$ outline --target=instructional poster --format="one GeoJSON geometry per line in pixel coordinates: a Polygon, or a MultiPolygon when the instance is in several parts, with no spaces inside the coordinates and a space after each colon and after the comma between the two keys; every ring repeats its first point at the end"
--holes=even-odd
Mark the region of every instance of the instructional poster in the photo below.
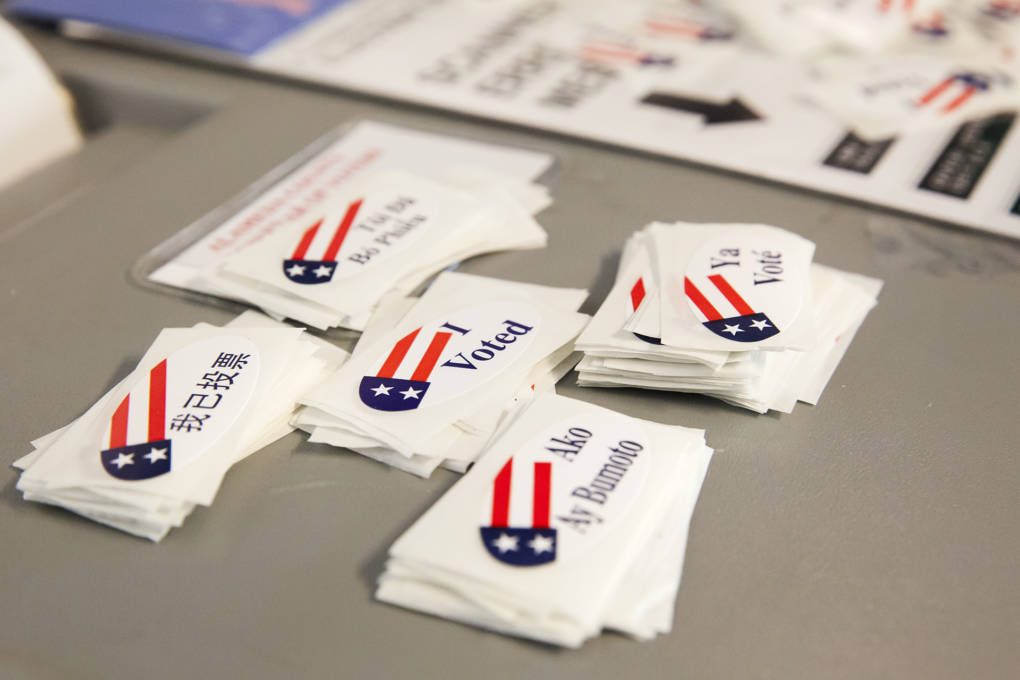
{"type": "MultiPolygon", "coordinates": [[[[330,0],[282,1],[207,0],[226,11],[288,15],[270,22],[281,30],[261,38],[260,49],[240,52],[220,45],[224,58],[241,59],[255,69],[496,119],[729,169],[1014,237],[1020,237],[1020,136],[1016,116],[1020,95],[1020,67],[1014,46],[1020,42],[1020,5],[992,0],[701,0],[505,0],[330,0]]],[[[16,0],[13,8],[52,14],[63,6],[67,32],[95,38],[95,28],[126,27],[107,16],[89,16],[68,0],[16,0]]],[[[171,39],[173,50],[188,47],[171,39]]]]}
{"type": "Polygon", "coordinates": [[[488,117],[730,169],[1020,238],[1020,136],[1013,111],[997,111],[872,140],[859,137],[842,121],[802,95],[805,75],[786,58],[739,48],[732,27],[701,10],[678,12],[679,3],[614,3],[642,7],[619,11],[619,20],[592,22],[593,6],[614,4],[537,0],[514,2],[390,0],[347,4],[254,57],[253,62],[260,69],[488,117]]]}

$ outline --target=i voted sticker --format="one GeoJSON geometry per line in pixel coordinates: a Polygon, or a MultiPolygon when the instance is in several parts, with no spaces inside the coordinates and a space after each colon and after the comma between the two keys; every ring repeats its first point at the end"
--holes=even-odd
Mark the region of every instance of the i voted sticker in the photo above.
{"type": "Polygon", "coordinates": [[[550,428],[523,446],[505,462],[493,480],[486,515],[480,528],[480,538],[489,555],[507,565],[518,567],[539,566],[580,554],[603,538],[616,522],[622,519],[643,489],[649,465],[650,441],[638,423],[623,417],[608,417],[603,413],[589,413],[573,416],[550,428]]]}
{"type": "Polygon", "coordinates": [[[746,233],[737,232],[712,239],[697,250],[688,265],[684,281],[684,292],[690,307],[702,322],[704,328],[725,339],[745,343],[761,342],[776,335],[793,324],[805,303],[808,291],[808,274],[812,251],[804,246],[798,238],[779,230],[764,229],[746,233]]]}
{"type": "Polygon", "coordinates": [[[100,452],[100,460],[106,472],[117,479],[132,481],[144,480],[162,475],[191,463],[207,451],[229,431],[248,403],[257,385],[260,365],[257,347],[248,339],[236,336],[219,336],[194,343],[157,362],[120,402],[109,419],[104,436],[109,446],[100,452]]]}
{"type": "Polygon", "coordinates": [[[426,231],[429,223],[438,219],[439,211],[435,201],[419,193],[389,189],[369,193],[347,204],[342,211],[336,211],[317,221],[304,231],[282,264],[283,273],[288,280],[302,285],[314,285],[347,278],[386,261],[412,244],[426,231]]]}
{"type": "Polygon", "coordinates": [[[359,397],[364,404],[376,410],[392,412],[417,409],[422,406],[438,404],[477,388],[494,379],[522,357],[539,332],[542,317],[534,306],[521,301],[506,301],[474,306],[450,314],[417,328],[396,340],[373,364],[375,372],[362,378],[359,387],[359,397]]]}

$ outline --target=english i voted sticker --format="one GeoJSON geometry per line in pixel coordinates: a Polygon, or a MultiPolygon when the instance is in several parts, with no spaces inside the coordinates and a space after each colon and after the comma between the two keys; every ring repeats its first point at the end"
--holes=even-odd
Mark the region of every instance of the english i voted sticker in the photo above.
{"type": "Polygon", "coordinates": [[[371,266],[378,266],[396,254],[406,249],[424,233],[428,224],[437,220],[439,216],[438,204],[421,193],[393,188],[385,188],[370,192],[350,202],[340,210],[335,210],[315,222],[302,233],[294,246],[294,250],[282,261],[282,270],[285,277],[292,282],[305,285],[321,284],[350,277],[371,266]]]}
{"type": "Polygon", "coordinates": [[[535,306],[523,301],[497,301],[469,307],[449,314],[417,328],[398,339],[374,362],[375,372],[362,378],[358,390],[361,402],[372,409],[389,412],[413,410],[425,406],[439,404],[493,380],[523,355],[538,333],[542,316],[535,306]]]}
{"type": "Polygon", "coordinates": [[[127,481],[137,481],[154,478],[185,466],[202,456],[227,433],[244,410],[256,389],[260,369],[259,352],[254,343],[244,337],[227,335],[214,337],[192,343],[174,352],[151,367],[118,403],[109,418],[104,437],[107,446],[99,451],[99,461],[110,476],[127,481]]]}
{"type": "Polygon", "coordinates": [[[722,338],[741,343],[757,343],[776,336],[793,325],[809,297],[810,289],[809,269],[813,249],[805,248],[803,239],[778,229],[761,228],[744,231],[736,230],[707,241],[692,256],[687,266],[683,282],[684,295],[691,310],[701,322],[704,329],[722,338]]]}
{"type": "Polygon", "coordinates": [[[515,567],[533,567],[557,561],[562,562],[583,553],[587,547],[601,540],[618,520],[624,517],[644,486],[650,453],[650,440],[636,421],[624,418],[607,417],[605,413],[589,411],[578,413],[549,428],[517,450],[501,467],[493,480],[479,537],[489,555],[500,562],[515,567]]]}

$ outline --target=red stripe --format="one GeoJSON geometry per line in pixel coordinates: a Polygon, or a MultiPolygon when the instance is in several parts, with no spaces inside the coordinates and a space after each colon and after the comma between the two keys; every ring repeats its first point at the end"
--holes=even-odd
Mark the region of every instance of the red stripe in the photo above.
{"type": "Polygon", "coordinates": [[[111,420],[110,449],[126,446],[127,442],[127,433],[130,393],[124,397],[124,398],[113,415],[111,420]]]}
{"type": "Polygon", "coordinates": [[[632,52],[619,49],[615,49],[587,46],[582,50],[586,55],[612,57],[617,57],[633,61],[637,61],[641,58],[632,52]]]}
{"type": "Polygon", "coordinates": [[[967,87],[959,96],[954,99],[946,106],[942,110],[946,113],[951,112],[966,102],[978,89],[974,87],[967,87]]]}
{"type": "Polygon", "coordinates": [[[301,240],[292,255],[291,259],[296,260],[303,260],[317,232],[323,221],[321,218],[318,222],[304,232],[301,240]]]}
{"type": "Polygon", "coordinates": [[[323,259],[326,261],[335,261],[337,255],[363,202],[363,198],[358,200],[350,204],[328,247],[323,259]]]}
{"type": "Polygon", "coordinates": [[[636,311],[640,305],[646,294],[643,282],[643,278],[639,277],[630,292],[633,310],[636,311]]]}
{"type": "Polygon", "coordinates": [[[879,9],[883,12],[887,11],[890,7],[891,4],[891,0],[880,0],[880,5],[879,9]]]}
{"type": "Polygon", "coordinates": [[[165,426],[166,384],[167,359],[165,359],[150,370],[149,390],[148,437],[148,441],[159,441],[165,439],[165,426]]]}
{"type": "Polygon", "coordinates": [[[534,468],[533,520],[532,524],[533,528],[540,529],[549,528],[550,520],[551,479],[551,462],[535,462],[534,468]]]}
{"type": "Polygon", "coordinates": [[[905,0],[905,8],[906,12],[911,12],[913,9],[915,2],[915,0],[905,0]]]}
{"type": "Polygon", "coordinates": [[[376,377],[383,378],[392,378],[398,369],[414,341],[421,328],[419,327],[396,343],[390,353],[376,377]]]}
{"type": "Polygon", "coordinates": [[[754,311],[739,294],[726,280],[721,274],[717,274],[707,277],[725,297],[734,308],[742,315],[747,315],[754,314],[754,311]]]}
{"type": "Polygon", "coordinates": [[[722,316],[689,279],[685,277],[685,293],[689,299],[693,302],[705,317],[710,321],[720,320],[722,316]]]}
{"type": "Polygon", "coordinates": [[[492,527],[507,527],[509,520],[509,512],[512,466],[513,459],[511,457],[505,464],[496,477],[494,481],[493,492],[494,490],[491,524],[492,527]]]}
{"type": "Polygon", "coordinates": [[[920,99],[919,104],[922,106],[927,104],[937,97],[953,84],[954,80],[951,76],[931,89],[920,99]]]}
{"type": "Polygon", "coordinates": [[[700,35],[702,29],[695,24],[688,25],[672,24],[659,21],[647,21],[646,26],[653,31],[668,32],[690,35],[700,35]]]}
{"type": "Polygon", "coordinates": [[[427,381],[441,354],[448,342],[452,334],[445,332],[437,332],[434,336],[430,344],[425,353],[419,362],[411,378],[414,381],[427,381]]]}

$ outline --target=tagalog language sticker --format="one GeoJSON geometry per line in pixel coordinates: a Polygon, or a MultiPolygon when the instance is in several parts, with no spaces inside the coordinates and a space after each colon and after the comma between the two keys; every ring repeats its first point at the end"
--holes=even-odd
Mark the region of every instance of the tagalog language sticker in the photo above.
{"type": "Polygon", "coordinates": [[[707,330],[725,339],[746,343],[758,342],[773,337],[794,323],[803,305],[807,290],[807,264],[800,261],[803,249],[788,236],[778,233],[774,235],[736,234],[713,239],[701,247],[690,260],[684,281],[684,291],[688,304],[707,330]]]}
{"type": "Polygon", "coordinates": [[[359,397],[365,405],[375,410],[393,412],[413,410],[426,405],[438,404],[477,388],[491,381],[516,362],[540,332],[541,318],[539,311],[532,305],[517,300],[478,305],[451,313],[413,330],[395,341],[371,366],[375,372],[362,378],[359,387],[359,397]]]}
{"type": "Polygon", "coordinates": [[[615,523],[623,518],[644,487],[650,454],[650,441],[636,422],[623,418],[607,420],[604,415],[582,413],[564,420],[531,440],[506,461],[493,479],[480,528],[480,539],[489,555],[502,563],[516,567],[536,566],[569,559],[601,541],[615,523]]]}
{"type": "Polygon", "coordinates": [[[199,341],[178,350],[155,364],[144,377],[140,378],[118,404],[109,418],[102,441],[108,445],[100,451],[100,461],[106,472],[117,479],[132,481],[150,479],[183,467],[199,458],[226,434],[243,411],[255,390],[260,368],[258,349],[249,339],[235,336],[221,336],[199,341]]]}

